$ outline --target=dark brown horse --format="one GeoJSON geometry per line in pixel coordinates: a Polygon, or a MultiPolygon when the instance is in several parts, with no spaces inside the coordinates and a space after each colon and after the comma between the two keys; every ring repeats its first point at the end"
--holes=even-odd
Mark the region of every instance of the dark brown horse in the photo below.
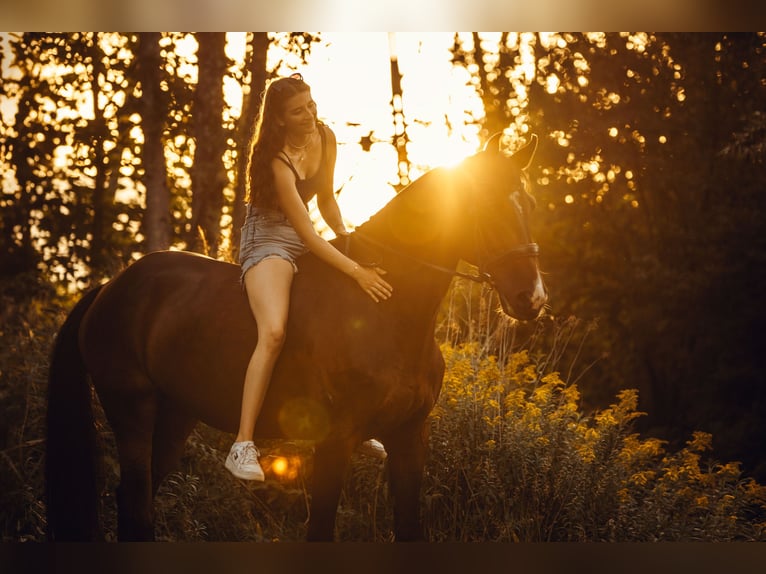
{"type": "MultiPolygon", "coordinates": [[[[485,149],[453,169],[437,168],[418,179],[344,241],[335,240],[353,259],[382,266],[395,290],[392,299],[376,305],[351,279],[309,254],[301,258],[293,287],[286,341],[256,427],[256,437],[312,439],[316,441],[308,539],[331,540],[343,477],[351,454],[363,439],[378,437],[386,446],[396,540],[421,539],[419,497],[427,445],[427,418],[439,395],[445,365],[434,337],[436,314],[461,258],[478,266],[477,279],[492,282],[505,312],[519,319],[537,318],[547,298],[538,268],[537,247],[529,236],[527,217],[533,203],[524,172],[536,148],[536,139],[512,157],[502,153],[496,136],[485,149]]],[[[153,539],[153,497],[164,476],[178,463],[187,437],[198,420],[231,433],[237,428],[245,369],[257,339],[257,329],[239,282],[239,266],[192,254],[168,251],[148,254],[103,286],[87,293],[73,309],[58,334],[53,352],[49,383],[46,476],[49,533],[51,541],[98,539],[98,464],[88,375],[103,407],[117,445],[121,474],[117,495],[119,540],[153,539]]]]}

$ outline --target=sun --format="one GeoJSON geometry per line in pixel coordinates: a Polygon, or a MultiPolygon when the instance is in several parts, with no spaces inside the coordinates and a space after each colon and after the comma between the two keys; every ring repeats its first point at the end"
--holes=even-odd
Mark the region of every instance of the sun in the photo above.
{"type": "Polygon", "coordinates": [[[401,76],[402,97],[401,104],[407,136],[407,152],[410,180],[415,180],[427,171],[439,166],[453,166],[477,151],[480,144],[478,124],[465,122],[467,117],[479,117],[483,112],[482,102],[468,76],[452,65],[450,50],[454,37],[449,33],[415,34],[359,33],[326,33],[322,43],[312,49],[303,75],[309,83],[321,117],[334,130],[339,144],[335,176],[335,188],[340,190],[338,203],[345,220],[352,226],[360,225],[387,203],[396,193],[394,184],[398,182],[398,160],[393,142],[395,131],[392,103],[391,57],[396,57],[401,76]],[[361,140],[373,143],[362,150],[361,140]]]}
{"type": "MultiPolygon", "coordinates": [[[[317,104],[319,117],[334,130],[338,143],[334,188],[340,191],[337,198],[343,217],[349,227],[361,225],[395,196],[398,179],[398,158],[393,144],[396,128],[394,124],[391,60],[395,56],[401,76],[401,105],[407,137],[407,153],[410,182],[438,166],[453,166],[477,151],[480,145],[479,126],[475,120],[483,116],[483,104],[466,70],[453,66],[450,49],[455,41],[452,33],[368,33],[322,33],[320,42],[312,46],[305,63],[298,69],[311,87],[312,95],[317,104]]],[[[242,59],[246,35],[229,33],[227,50],[231,58],[242,59]]],[[[238,111],[242,96],[240,87],[234,82],[226,86],[227,103],[238,111]]],[[[320,218],[313,217],[321,234],[327,232],[320,218]]],[[[277,72],[285,74],[296,70],[286,64],[277,72]]]]}

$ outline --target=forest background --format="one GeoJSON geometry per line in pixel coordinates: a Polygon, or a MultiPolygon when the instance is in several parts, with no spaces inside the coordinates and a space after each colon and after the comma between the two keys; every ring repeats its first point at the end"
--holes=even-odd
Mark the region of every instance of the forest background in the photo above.
{"type": "MultiPolygon", "coordinates": [[[[532,223],[551,293],[551,313],[534,324],[510,324],[496,314],[493,296],[456,280],[446,302],[438,336],[452,353],[473,349],[473,380],[481,380],[489,357],[528,358],[540,375],[554,373],[579,392],[569,397],[583,417],[608,412],[616,396],[626,422],[643,436],[664,440],[669,450],[702,448],[699,430],[712,436],[711,459],[741,461],[743,475],[766,481],[766,405],[763,350],[765,249],[764,146],[766,135],[764,33],[489,34],[449,34],[450,78],[471,95],[439,118],[417,116],[414,102],[427,97],[407,76],[406,57],[416,60],[427,51],[428,39],[414,40],[415,51],[400,50],[413,36],[388,44],[386,88],[388,127],[364,126],[342,117],[324,118],[341,136],[340,155],[369,156],[390,170],[381,183],[393,194],[435,164],[478,149],[492,133],[503,131],[510,150],[535,133],[542,139],[531,172],[538,204],[532,223]]],[[[223,33],[51,34],[3,34],[0,145],[3,180],[0,198],[0,266],[3,361],[0,365],[0,436],[4,462],[20,478],[40,444],[42,428],[29,422],[44,394],[45,349],[73,295],[112,276],[140,255],[156,249],[183,248],[234,261],[243,211],[245,149],[266,81],[310,66],[311,52],[329,40],[321,33],[252,33],[239,36],[240,56],[233,56],[234,37],[223,33]]],[[[365,174],[348,172],[340,178],[339,200],[365,193],[354,186],[365,174]]],[[[445,398],[459,400],[462,392],[446,385],[445,398]]],[[[28,492],[33,514],[40,493],[28,492]]],[[[373,35],[356,35],[356,42],[371,42],[373,35]]]]}

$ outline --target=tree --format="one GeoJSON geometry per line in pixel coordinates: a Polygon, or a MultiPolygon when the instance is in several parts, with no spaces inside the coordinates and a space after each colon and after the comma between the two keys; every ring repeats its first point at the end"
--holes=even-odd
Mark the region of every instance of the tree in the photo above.
{"type": "Polygon", "coordinates": [[[483,101],[484,116],[473,120],[480,122],[486,138],[494,134],[508,129],[518,111],[515,89],[514,72],[516,65],[520,63],[520,44],[511,40],[511,34],[507,32],[489,35],[474,32],[469,35],[456,34],[452,50],[453,62],[473,72],[475,80],[475,86],[483,101]]]}
{"type": "Polygon", "coordinates": [[[7,125],[2,121],[3,139],[0,144],[5,171],[13,173],[15,182],[6,176],[3,181],[3,196],[0,202],[0,238],[3,242],[0,263],[0,272],[4,275],[15,275],[26,272],[33,272],[42,257],[33,245],[29,221],[34,202],[35,176],[33,166],[38,156],[34,135],[25,121],[33,112],[34,93],[45,90],[43,83],[31,73],[33,59],[24,59],[23,54],[32,49],[35,41],[31,37],[19,36],[11,45],[12,60],[19,72],[15,77],[5,74],[0,89],[4,97],[17,102],[17,107],[12,123],[7,125]]]}
{"type": "Polygon", "coordinates": [[[764,35],[699,34],[657,35],[635,34],[527,34],[496,45],[495,50],[513,55],[513,62],[528,72],[491,67],[502,58],[481,54],[490,87],[482,91],[490,99],[516,81],[506,132],[516,135],[533,129],[542,139],[536,162],[538,209],[534,226],[544,250],[543,263],[551,276],[551,304],[556,314],[598,319],[599,333],[585,344],[580,361],[598,361],[581,384],[586,405],[600,406],[621,387],[638,387],[647,416],[642,428],[682,441],[692,429],[710,430],[717,438],[718,452],[741,459],[753,470],[764,455],[749,437],[762,436],[764,415],[763,358],[755,342],[766,311],[752,285],[760,284],[766,244],[756,229],[764,227],[763,174],[734,156],[721,153],[758,132],[755,119],[762,113],[766,87],[762,84],[764,35]],[[738,310],[741,301],[747,301],[748,313],[738,310]]]}
{"type": "Polygon", "coordinates": [[[144,139],[142,156],[143,170],[143,180],[146,196],[146,208],[143,218],[143,229],[146,239],[145,243],[147,252],[166,249],[171,246],[172,232],[170,206],[170,193],[167,186],[167,172],[164,151],[164,132],[168,110],[168,100],[161,89],[162,79],[161,70],[162,62],[160,50],[160,34],[152,32],[138,33],[136,73],[140,86],[141,94],[140,101],[141,125],[144,139]]]}
{"type": "Polygon", "coordinates": [[[68,59],[82,65],[72,45],[82,46],[89,39],[74,35],[70,38],[60,34],[24,33],[11,41],[12,64],[18,72],[3,82],[3,94],[17,104],[12,124],[5,128],[4,158],[11,167],[14,178],[5,178],[2,210],[3,272],[11,275],[35,272],[41,264],[51,269],[56,280],[63,283],[75,280],[74,266],[87,261],[91,238],[83,230],[91,216],[88,197],[90,191],[78,171],[72,170],[73,162],[65,152],[75,144],[74,133],[85,124],[72,109],[80,94],[74,88],[81,71],[66,65],[68,59]]]}
{"type": "Polygon", "coordinates": [[[223,78],[228,63],[224,52],[226,39],[225,33],[197,33],[198,48],[198,78],[192,110],[192,131],[194,139],[194,160],[191,172],[193,196],[192,201],[192,214],[188,249],[200,251],[204,246],[212,256],[217,255],[220,232],[220,221],[224,199],[223,191],[228,182],[223,163],[223,156],[226,140],[223,124],[223,78]]]}
{"type": "Polygon", "coordinates": [[[201,229],[210,252],[216,256],[223,237],[236,246],[244,214],[244,192],[247,149],[266,80],[300,64],[318,37],[303,33],[277,34],[255,33],[249,35],[249,51],[244,63],[234,66],[226,55],[227,35],[175,33],[155,34],[82,33],[50,34],[27,33],[8,37],[0,94],[12,105],[5,108],[0,149],[4,172],[0,219],[2,238],[0,268],[4,274],[41,273],[68,288],[100,282],[144,252],[176,246],[202,250],[197,229],[201,229]],[[224,82],[233,79],[243,87],[243,112],[237,119],[223,96],[224,82]],[[283,58],[267,64],[268,50],[283,58]]]}

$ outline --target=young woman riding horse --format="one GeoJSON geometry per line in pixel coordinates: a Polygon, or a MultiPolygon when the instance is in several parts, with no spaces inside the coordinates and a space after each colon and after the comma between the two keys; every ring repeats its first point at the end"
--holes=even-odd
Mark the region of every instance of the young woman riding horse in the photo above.
{"type": "MultiPolygon", "coordinates": [[[[378,262],[396,294],[377,304],[354,279],[310,250],[296,260],[301,271],[293,277],[284,345],[276,361],[254,432],[255,437],[315,441],[306,539],[333,540],[339,498],[352,453],[366,438],[379,437],[385,445],[388,492],[393,508],[393,532],[396,540],[423,540],[421,486],[428,450],[429,415],[439,397],[445,366],[434,332],[440,307],[461,259],[478,267],[469,277],[493,286],[504,312],[520,320],[534,320],[546,305],[547,291],[538,267],[538,249],[527,222],[534,207],[525,170],[532,160],[537,138],[511,156],[503,152],[498,137],[492,137],[485,149],[453,168],[436,168],[414,181],[368,221],[332,243],[357,262],[378,262]]],[[[62,325],[54,345],[49,373],[45,472],[48,537],[53,541],[87,541],[101,538],[100,510],[103,506],[102,462],[98,439],[107,428],[94,424],[93,391],[101,404],[119,456],[119,485],[116,490],[118,540],[154,540],[154,498],[166,475],[179,467],[187,439],[198,421],[233,434],[239,427],[245,374],[262,327],[256,324],[240,284],[241,266],[190,253],[166,251],[147,254],[106,283],[84,294],[62,325]]]]}
{"type": "MultiPolygon", "coordinates": [[[[240,260],[243,282],[258,330],[257,342],[245,375],[239,430],[225,463],[226,468],[239,479],[263,481],[265,476],[258,462],[259,453],[253,442],[253,433],[273,369],[284,342],[291,286],[294,274],[298,271],[297,258],[308,251],[350,276],[376,301],[388,299],[393,289],[382,277],[382,269],[361,267],[317,234],[308,213],[307,204],[315,195],[321,215],[336,235],[348,235],[333,193],[333,175],[336,157],[336,140],[331,128],[317,120],[317,108],[308,86],[299,74],[272,81],[266,89],[248,160],[248,194],[247,217],[241,233],[240,260]]],[[[370,439],[367,450],[386,456],[381,444],[370,439]]]]}

